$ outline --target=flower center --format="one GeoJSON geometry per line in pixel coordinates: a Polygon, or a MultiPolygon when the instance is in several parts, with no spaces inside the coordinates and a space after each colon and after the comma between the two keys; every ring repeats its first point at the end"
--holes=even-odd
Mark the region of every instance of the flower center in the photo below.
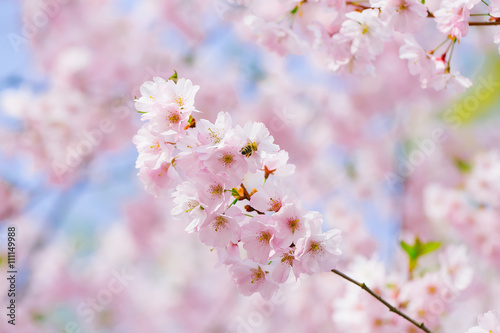
{"type": "Polygon", "coordinates": [[[220,160],[226,167],[233,163],[234,159],[234,155],[230,153],[224,153],[220,159],[220,160]]]}
{"type": "Polygon", "coordinates": [[[183,106],[183,101],[181,97],[176,96],[172,101],[180,106],[183,106]]]}
{"type": "Polygon", "coordinates": [[[260,234],[259,241],[263,243],[269,243],[271,238],[271,236],[270,232],[265,231],[260,234]]]}
{"type": "Polygon", "coordinates": [[[221,198],[223,193],[223,187],[219,184],[215,185],[211,185],[209,188],[209,191],[212,195],[212,197],[219,198],[221,198]]]}
{"type": "Polygon", "coordinates": [[[211,141],[215,144],[219,143],[221,140],[220,133],[218,133],[214,132],[211,128],[208,128],[209,133],[210,131],[209,137],[211,141]]]}
{"type": "Polygon", "coordinates": [[[287,224],[288,226],[292,231],[292,233],[294,233],[296,229],[300,228],[300,221],[299,219],[295,217],[296,218],[290,218],[287,220],[287,224]]]}
{"type": "Polygon", "coordinates": [[[281,261],[282,263],[286,263],[287,264],[291,267],[293,267],[294,256],[290,253],[285,253],[282,258],[281,261]]]}
{"type": "Polygon", "coordinates": [[[161,177],[162,176],[164,172],[168,171],[169,167],[170,167],[170,163],[163,163],[160,168],[161,171],[160,172],[158,175],[158,177],[161,177]]]}
{"type": "Polygon", "coordinates": [[[199,202],[198,202],[194,200],[189,200],[187,204],[187,208],[186,213],[188,213],[194,209],[199,206],[199,202]]]}
{"type": "Polygon", "coordinates": [[[270,198],[269,205],[270,206],[269,211],[271,211],[278,212],[282,206],[281,200],[278,198],[270,198]]]}
{"type": "Polygon", "coordinates": [[[223,216],[218,216],[215,220],[213,224],[214,228],[216,232],[220,230],[218,229],[227,229],[227,222],[228,224],[227,218],[226,218],[223,216]]]}
{"type": "Polygon", "coordinates": [[[370,27],[366,24],[362,24],[362,34],[368,34],[370,31],[370,27]]]}
{"type": "Polygon", "coordinates": [[[251,269],[252,273],[253,273],[251,277],[252,279],[251,283],[257,282],[258,283],[263,282],[265,279],[265,272],[263,271],[262,270],[260,266],[256,269],[251,269]]]}
{"type": "Polygon", "coordinates": [[[159,140],[158,139],[154,139],[153,144],[153,145],[149,147],[152,149],[156,149],[160,147],[159,142],[159,140]]]}
{"type": "Polygon", "coordinates": [[[174,124],[178,123],[180,120],[180,115],[178,113],[174,112],[171,112],[167,118],[167,121],[168,119],[169,123],[174,124]]]}
{"type": "Polygon", "coordinates": [[[315,254],[323,252],[323,246],[320,242],[316,241],[312,241],[309,248],[309,252],[311,252],[315,254]]]}

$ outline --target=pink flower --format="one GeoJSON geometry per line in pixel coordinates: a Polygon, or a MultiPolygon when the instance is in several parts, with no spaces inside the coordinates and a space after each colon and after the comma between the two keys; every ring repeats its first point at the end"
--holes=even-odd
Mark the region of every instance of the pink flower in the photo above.
{"type": "Polygon", "coordinates": [[[207,171],[202,171],[192,181],[195,185],[197,190],[200,202],[207,211],[208,214],[216,211],[223,206],[229,205],[232,200],[231,192],[232,186],[230,185],[230,181],[227,177],[220,175],[216,175],[207,171]]]}
{"type": "Polygon", "coordinates": [[[278,287],[278,284],[269,277],[270,273],[267,265],[260,265],[248,260],[246,260],[239,263],[232,264],[229,269],[236,283],[238,289],[243,295],[248,296],[258,291],[264,299],[270,299],[278,287]]]}
{"type": "Polygon", "coordinates": [[[211,152],[207,152],[203,158],[205,167],[211,172],[218,174],[222,173],[228,176],[236,185],[241,182],[243,177],[248,169],[248,164],[246,159],[240,152],[240,147],[229,145],[225,145],[211,150],[211,152]]]}
{"type": "Polygon", "coordinates": [[[214,124],[204,119],[199,120],[197,123],[196,128],[198,132],[197,136],[199,141],[200,141],[201,145],[223,145],[226,134],[231,130],[232,126],[232,120],[230,114],[226,112],[219,112],[216,120],[214,124]]]}
{"type": "Polygon", "coordinates": [[[381,19],[386,22],[397,31],[402,32],[413,32],[419,29],[427,15],[427,7],[419,0],[373,0],[369,2],[375,7],[381,8],[381,19]]]}
{"type": "Polygon", "coordinates": [[[458,71],[455,71],[451,73],[446,73],[438,74],[433,77],[429,81],[429,86],[433,87],[435,90],[439,90],[451,88],[459,92],[464,92],[468,88],[472,86],[472,81],[469,79],[461,75],[458,71]]]}
{"type": "Polygon", "coordinates": [[[142,96],[136,100],[135,105],[136,109],[141,112],[146,112],[144,115],[145,119],[149,119],[150,115],[148,113],[157,111],[160,108],[173,104],[178,106],[182,110],[189,115],[192,111],[196,111],[194,107],[194,99],[196,94],[199,89],[199,86],[193,85],[191,81],[183,78],[179,79],[176,84],[173,80],[166,81],[162,78],[154,77],[152,81],[148,81],[141,85],[140,90],[142,96]]]}
{"type": "Polygon", "coordinates": [[[174,204],[171,213],[173,218],[183,221],[189,225],[185,229],[190,233],[198,231],[200,225],[206,218],[206,211],[200,203],[197,190],[194,184],[189,181],[185,181],[178,185],[175,192],[173,194],[173,202],[174,204]]]}
{"type": "Polygon", "coordinates": [[[271,257],[273,269],[271,275],[272,279],[278,283],[282,283],[286,282],[289,277],[291,271],[293,271],[294,276],[297,278],[303,273],[303,269],[301,263],[296,259],[295,248],[288,248],[275,254],[271,257]]]}
{"type": "Polygon", "coordinates": [[[413,37],[409,37],[405,38],[405,44],[401,46],[400,51],[400,59],[408,59],[408,65],[411,75],[419,75],[423,86],[426,86],[429,79],[433,76],[436,71],[436,66],[434,62],[429,53],[424,50],[413,37]]]}
{"type": "Polygon", "coordinates": [[[379,54],[383,51],[384,41],[389,40],[389,30],[380,19],[378,10],[374,9],[368,9],[361,12],[353,11],[345,15],[348,19],[343,22],[340,31],[340,33],[352,39],[351,52],[352,54],[356,54],[360,52],[366,52],[370,55],[374,56],[379,54]]]}
{"type": "Polygon", "coordinates": [[[199,90],[199,86],[195,85],[189,79],[179,78],[176,84],[171,80],[168,81],[166,85],[165,98],[170,98],[172,103],[176,104],[179,108],[185,112],[188,111],[197,111],[194,106],[195,98],[196,94],[199,90]]]}
{"type": "Polygon", "coordinates": [[[151,124],[152,129],[162,134],[166,141],[175,143],[178,139],[180,133],[184,131],[184,129],[188,123],[189,113],[183,112],[179,106],[175,104],[169,104],[160,108],[159,108],[157,112],[151,112],[150,116],[151,124]]]}
{"type": "Polygon", "coordinates": [[[275,181],[272,182],[268,181],[262,185],[255,194],[253,194],[250,201],[250,205],[254,208],[262,212],[278,212],[286,203],[290,203],[292,202],[288,197],[286,190],[285,191],[284,186],[281,182],[275,181]]]}
{"type": "Polygon", "coordinates": [[[338,261],[342,251],[339,248],[339,244],[341,240],[341,234],[339,230],[330,230],[324,233],[321,230],[322,221],[320,216],[315,216],[317,217],[310,222],[310,230],[305,238],[299,239],[296,245],[297,249],[297,258],[301,263],[304,272],[310,274],[320,272],[326,272],[333,269],[338,261]]]}
{"type": "Polygon", "coordinates": [[[291,175],[295,172],[295,165],[287,163],[289,158],[288,152],[282,150],[277,153],[278,154],[267,156],[264,163],[264,167],[268,170],[269,174],[268,176],[272,175],[278,177],[287,177],[291,175]]]}
{"type": "Polygon", "coordinates": [[[279,147],[274,142],[274,138],[270,135],[269,131],[263,123],[256,122],[252,123],[248,122],[244,127],[237,126],[234,130],[234,140],[233,144],[237,143],[240,148],[240,153],[248,159],[249,172],[254,172],[258,169],[263,169],[263,159],[269,155],[278,153],[279,147]]]}
{"type": "Polygon", "coordinates": [[[271,219],[264,215],[253,218],[241,228],[241,240],[243,243],[243,247],[247,252],[248,258],[256,262],[267,264],[269,261],[269,256],[272,249],[271,242],[276,232],[271,219]]]}
{"type": "Polygon", "coordinates": [[[238,208],[233,206],[222,213],[216,212],[209,215],[200,227],[199,234],[200,240],[208,246],[221,247],[227,246],[230,242],[237,243],[240,236],[240,229],[239,222],[243,220],[244,216],[238,208]]]}
{"type": "Polygon", "coordinates": [[[172,167],[171,163],[163,161],[157,167],[153,168],[145,166],[141,167],[138,174],[140,179],[143,183],[147,191],[152,194],[156,197],[161,195],[165,193],[173,184],[179,180],[178,175],[174,167],[172,167]]]}
{"type": "Polygon", "coordinates": [[[447,36],[450,35],[459,39],[465,37],[468,33],[469,26],[468,22],[470,15],[470,9],[481,0],[463,0],[461,1],[444,1],[442,4],[442,8],[434,12],[435,20],[436,21],[438,30],[447,36]]]}
{"type": "Polygon", "coordinates": [[[280,241],[283,245],[287,247],[300,238],[306,235],[308,221],[306,217],[307,212],[300,203],[289,203],[283,207],[276,213],[272,217],[276,221],[277,237],[276,242],[280,241]]]}
{"type": "Polygon", "coordinates": [[[498,313],[490,311],[482,315],[478,316],[478,326],[473,327],[466,331],[466,333],[493,333],[500,332],[500,317],[498,313]]]}
{"type": "Polygon", "coordinates": [[[140,168],[145,165],[151,168],[158,168],[160,164],[166,161],[169,161],[173,147],[172,145],[166,143],[161,135],[157,132],[153,131],[150,124],[147,124],[142,126],[134,137],[133,141],[137,148],[139,155],[136,164],[136,168],[140,168]]]}
{"type": "Polygon", "coordinates": [[[142,84],[140,88],[141,97],[135,101],[135,108],[140,112],[151,112],[155,107],[171,103],[171,101],[166,93],[167,89],[167,82],[162,78],[158,77],[154,77],[152,81],[147,81],[142,84]]]}

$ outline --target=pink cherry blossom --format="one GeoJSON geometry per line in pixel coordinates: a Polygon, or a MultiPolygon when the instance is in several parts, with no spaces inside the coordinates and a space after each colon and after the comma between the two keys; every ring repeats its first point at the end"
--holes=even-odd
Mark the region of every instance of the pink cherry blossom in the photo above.
{"type": "Polygon", "coordinates": [[[421,1],[417,0],[373,0],[369,2],[375,7],[381,8],[381,18],[384,20],[397,31],[402,32],[414,32],[422,26],[424,20],[427,16],[427,8],[421,1]]]}
{"type": "Polygon", "coordinates": [[[373,9],[371,10],[365,10],[361,12],[351,12],[346,14],[346,16],[349,20],[344,21],[340,33],[352,39],[351,53],[355,54],[366,51],[371,55],[379,55],[383,50],[384,41],[388,40],[389,36],[389,30],[380,20],[378,10],[373,9]]]}
{"type": "Polygon", "coordinates": [[[436,66],[429,53],[424,50],[418,43],[415,39],[411,37],[407,37],[404,41],[406,43],[401,46],[400,51],[400,59],[408,59],[408,65],[411,75],[420,75],[420,80],[424,87],[428,85],[428,81],[432,78],[436,71],[436,66]]]}
{"type": "Polygon", "coordinates": [[[200,240],[208,246],[224,247],[230,243],[237,243],[240,237],[240,230],[239,221],[243,220],[244,216],[239,209],[235,207],[232,207],[223,213],[219,212],[215,212],[207,216],[206,220],[201,224],[199,232],[200,240]]]}
{"type": "Polygon", "coordinates": [[[255,217],[241,228],[241,240],[243,243],[243,247],[247,252],[248,258],[256,262],[263,264],[268,264],[270,253],[272,249],[271,245],[271,241],[276,234],[276,230],[272,224],[272,220],[264,215],[261,217],[255,217]]]}
{"type": "Polygon", "coordinates": [[[185,181],[176,187],[176,190],[173,194],[173,201],[174,205],[171,212],[173,217],[186,223],[187,224],[186,231],[190,232],[199,231],[199,226],[206,218],[206,212],[199,199],[195,184],[189,181],[185,181]]]}
{"type": "Polygon", "coordinates": [[[289,198],[285,191],[283,184],[277,181],[266,181],[251,198],[250,203],[254,208],[262,212],[279,212],[282,207],[287,203],[291,203],[294,201],[287,198],[289,198]]]}
{"type": "MultiPolygon", "coordinates": [[[[460,1],[455,2],[453,1],[448,1],[443,7],[435,12],[434,13],[435,18],[439,31],[446,35],[450,35],[458,39],[462,39],[463,37],[467,36],[469,30],[469,26],[468,22],[470,15],[470,7],[467,3],[460,1]]],[[[479,1],[473,1],[477,3],[479,1]]]]}
{"type": "Polygon", "coordinates": [[[306,218],[307,211],[300,205],[290,203],[282,207],[278,212],[273,215],[276,224],[276,228],[279,234],[278,234],[276,242],[279,240],[283,245],[288,246],[292,243],[305,236],[309,222],[307,216],[306,218]]]}
{"type": "Polygon", "coordinates": [[[239,291],[244,295],[250,295],[258,291],[265,299],[269,299],[277,289],[278,284],[271,279],[269,269],[267,265],[261,265],[248,261],[241,261],[243,262],[233,264],[228,268],[236,282],[239,291]]]}
{"type": "Polygon", "coordinates": [[[297,259],[301,262],[304,272],[308,274],[322,272],[327,272],[333,269],[338,261],[341,254],[341,252],[338,247],[341,240],[341,235],[339,230],[330,230],[325,233],[322,232],[321,228],[322,222],[321,217],[318,216],[310,222],[310,229],[307,236],[299,240],[296,245],[297,249],[297,259]]]}
{"type": "Polygon", "coordinates": [[[235,184],[241,181],[241,176],[247,172],[248,168],[248,164],[246,159],[240,152],[240,147],[232,145],[224,145],[224,146],[212,149],[211,151],[207,151],[206,156],[201,157],[206,168],[211,172],[215,174],[220,174],[222,173],[231,178],[235,184]]]}

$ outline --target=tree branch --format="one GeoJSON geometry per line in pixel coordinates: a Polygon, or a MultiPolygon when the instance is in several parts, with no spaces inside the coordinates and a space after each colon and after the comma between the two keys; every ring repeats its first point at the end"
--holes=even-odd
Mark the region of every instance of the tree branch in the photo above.
{"type": "Polygon", "coordinates": [[[398,309],[390,304],[381,297],[371,290],[366,284],[358,282],[350,277],[339,271],[335,269],[333,269],[330,271],[352,283],[358,286],[367,292],[387,307],[391,311],[405,319],[423,331],[427,333],[432,333],[425,325],[424,323],[419,323],[414,320],[403,313],[398,309]]]}
{"type": "Polygon", "coordinates": [[[485,22],[469,22],[469,26],[493,26],[500,25],[500,21],[489,21],[485,22]]]}

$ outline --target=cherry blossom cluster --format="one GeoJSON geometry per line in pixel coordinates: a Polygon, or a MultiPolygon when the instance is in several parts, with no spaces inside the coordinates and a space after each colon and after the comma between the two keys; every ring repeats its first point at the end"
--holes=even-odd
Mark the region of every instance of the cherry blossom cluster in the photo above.
{"type": "Polygon", "coordinates": [[[432,185],[427,188],[425,195],[426,212],[431,221],[439,225],[452,226],[469,246],[477,252],[480,256],[489,260],[496,268],[500,270],[500,245],[497,240],[500,235],[500,188],[500,154],[496,151],[491,151],[479,155],[475,158],[471,172],[464,177],[464,186],[455,189],[451,188],[446,188],[440,185],[432,185]]]}
{"type": "MultiPolygon", "coordinates": [[[[457,71],[451,71],[450,63],[455,44],[468,35],[470,25],[495,25],[500,22],[500,3],[496,0],[487,2],[478,0],[443,1],[399,0],[344,1],[334,0],[312,0],[270,1],[248,0],[240,4],[246,25],[252,30],[257,41],[278,54],[299,53],[314,49],[320,52],[314,52],[331,71],[341,73],[362,73],[375,74],[375,59],[384,52],[384,45],[390,42],[396,47],[400,47],[400,58],[408,60],[411,74],[419,76],[423,88],[431,87],[438,90],[451,86],[461,90],[471,86],[472,82],[457,71]],[[424,46],[435,48],[425,49],[416,41],[429,39],[422,34],[432,29],[435,36],[442,36],[443,42],[424,46]],[[434,24],[425,24],[433,20],[434,24]],[[484,21],[487,16],[490,21],[484,21]]],[[[495,43],[500,43],[500,32],[493,37],[495,43]]]]}
{"type": "Polygon", "coordinates": [[[221,111],[214,123],[204,119],[195,120],[194,116],[199,112],[194,105],[194,99],[199,87],[184,79],[164,79],[156,77],[141,86],[141,96],[135,103],[137,110],[143,114],[142,119],[148,121],[134,138],[139,154],[136,165],[139,170],[139,176],[148,191],[157,196],[168,193],[174,186],[172,216],[186,223],[188,233],[196,232],[203,243],[217,251],[220,263],[227,265],[241,293],[247,295],[259,292],[264,298],[270,298],[281,283],[285,282],[292,273],[297,278],[303,274],[329,271],[333,269],[341,253],[338,247],[341,237],[339,230],[322,231],[322,216],[316,212],[306,210],[298,199],[287,187],[288,179],[294,172],[294,166],[288,163],[288,153],[280,149],[264,124],[255,122],[233,127],[231,116],[221,111]]]}

